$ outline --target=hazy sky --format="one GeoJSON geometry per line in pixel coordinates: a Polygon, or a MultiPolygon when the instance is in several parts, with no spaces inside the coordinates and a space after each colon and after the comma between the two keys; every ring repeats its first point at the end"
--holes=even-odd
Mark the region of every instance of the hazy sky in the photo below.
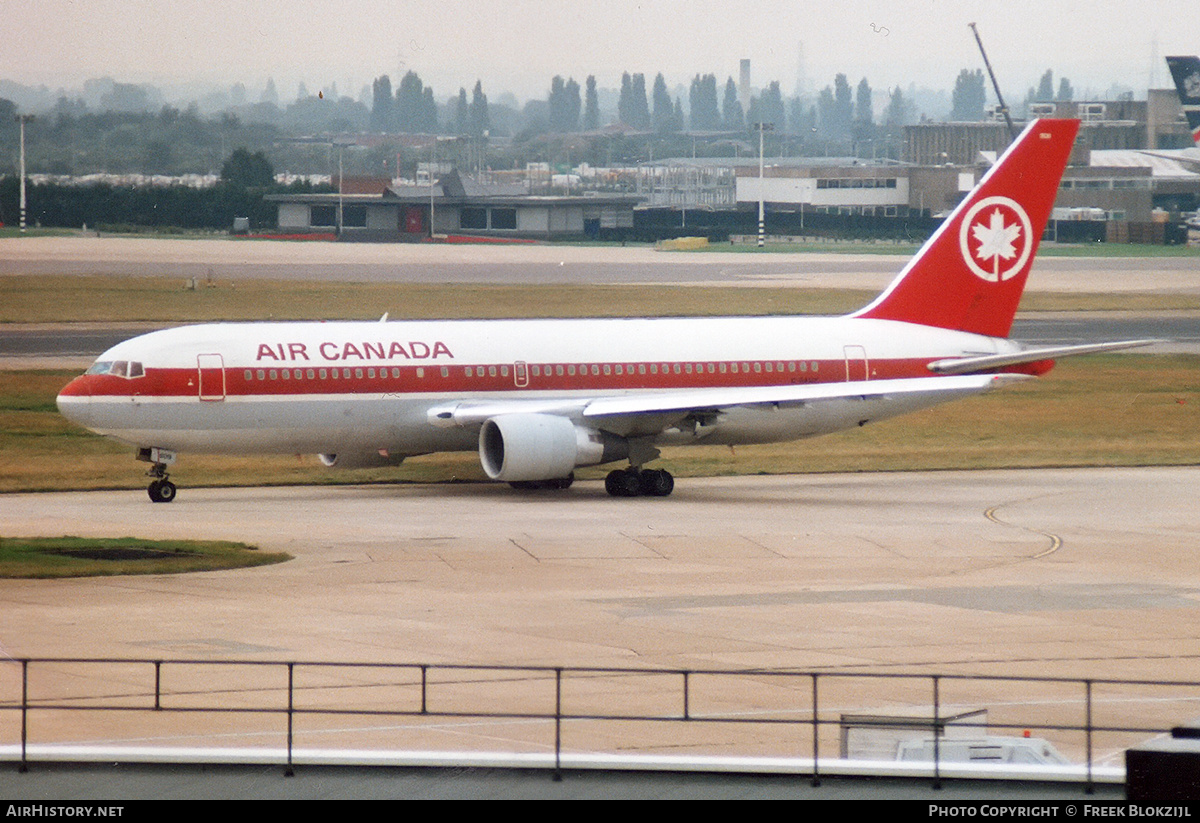
{"type": "Polygon", "coordinates": [[[490,97],[508,89],[522,98],[544,96],[555,73],[582,80],[593,73],[602,87],[618,87],[622,71],[665,74],[669,86],[688,82],[696,72],[737,77],[739,59],[750,58],[755,86],[778,78],[786,95],[794,91],[800,69],[818,91],[842,71],[855,83],[865,75],[876,90],[910,83],[950,89],[960,68],[983,67],[967,22],[976,21],[1005,91],[1021,97],[1047,68],[1070,79],[1076,89],[1102,92],[1115,82],[1144,91],[1154,70],[1158,86],[1169,85],[1163,55],[1200,53],[1200,17],[1195,0],[1029,0],[873,2],[685,0],[568,0],[370,0],[278,0],[274,2],[141,0],[0,0],[0,79],[76,89],[85,79],[107,75],[123,82],[150,82],[172,90],[244,82],[254,100],[269,78],[274,78],[282,99],[290,102],[300,81],[313,91],[336,81],[340,93],[355,96],[379,74],[390,74],[394,86],[405,70],[416,70],[442,99],[482,78],[490,97]]]}

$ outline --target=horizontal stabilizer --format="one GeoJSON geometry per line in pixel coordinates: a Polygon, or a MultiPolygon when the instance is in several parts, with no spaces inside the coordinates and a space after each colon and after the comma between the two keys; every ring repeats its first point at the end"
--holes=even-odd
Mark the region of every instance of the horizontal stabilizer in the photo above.
{"type": "Polygon", "coordinates": [[[1115,351],[1146,346],[1162,342],[1161,340],[1148,339],[1144,340],[1122,341],[1104,343],[1029,349],[1008,354],[1003,354],[944,359],[930,363],[927,368],[935,374],[950,375],[960,375],[1011,366],[1086,354],[1115,351]]]}

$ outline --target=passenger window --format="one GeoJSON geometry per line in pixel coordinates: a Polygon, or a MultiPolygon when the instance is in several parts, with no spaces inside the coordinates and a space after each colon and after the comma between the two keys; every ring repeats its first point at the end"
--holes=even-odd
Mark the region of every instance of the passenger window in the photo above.
{"type": "Polygon", "coordinates": [[[421,379],[425,378],[424,377],[424,371],[423,367],[418,367],[416,371],[416,376],[421,379]]]}
{"type": "Polygon", "coordinates": [[[320,369],[319,372],[319,379],[323,380],[327,378],[327,370],[325,369],[320,369]]]}
{"type": "Polygon", "coordinates": [[[376,377],[374,368],[371,368],[367,370],[367,377],[372,379],[376,377]]]}
{"type": "Polygon", "coordinates": [[[444,377],[448,377],[449,375],[449,371],[448,367],[443,366],[442,368],[441,366],[441,376],[444,377]]]}
{"type": "Polygon", "coordinates": [[[266,379],[266,374],[265,370],[259,369],[256,374],[257,380],[261,381],[266,379]]]}
{"type": "Polygon", "coordinates": [[[244,371],[244,379],[247,383],[252,380],[252,371],[248,369],[244,371]]]}
{"type": "Polygon", "coordinates": [[[276,380],[278,376],[277,370],[271,369],[268,374],[270,380],[276,380]]]}

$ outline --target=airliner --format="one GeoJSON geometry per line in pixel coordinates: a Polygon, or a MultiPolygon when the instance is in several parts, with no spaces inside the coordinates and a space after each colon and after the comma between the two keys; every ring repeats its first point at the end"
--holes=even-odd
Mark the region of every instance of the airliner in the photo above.
{"type": "Polygon", "coordinates": [[[612,497],[668,496],[675,479],[664,469],[647,468],[664,446],[785,442],[856,427],[1040,375],[1065,356],[1144,345],[1139,341],[1027,349],[1007,336],[1077,132],[1078,120],[1032,121],[877,299],[848,316],[410,321],[224,323],[186,326],[149,333],[116,345],[62,390],[57,400],[61,414],[84,427],[132,445],[148,467],[150,500],[169,503],[178,491],[167,475],[179,452],[317,454],[326,467],[394,466],[410,455],[476,450],[486,476],[522,489],[566,489],[578,467],[628,462],[607,473],[605,488],[612,497]]]}

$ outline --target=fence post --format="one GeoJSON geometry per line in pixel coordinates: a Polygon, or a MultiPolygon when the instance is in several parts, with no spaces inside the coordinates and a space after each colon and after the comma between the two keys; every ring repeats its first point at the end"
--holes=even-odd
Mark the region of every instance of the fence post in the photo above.
{"type": "Polygon", "coordinates": [[[1094,794],[1093,771],[1093,710],[1092,679],[1085,679],[1085,707],[1087,774],[1087,778],[1085,786],[1085,794],[1094,794]]]}
{"type": "Polygon", "coordinates": [[[555,759],[553,781],[558,782],[562,781],[561,764],[561,730],[562,708],[562,667],[555,667],[555,674],[555,759]]]}
{"type": "Polygon", "coordinates": [[[285,771],[285,776],[290,777],[294,775],[293,763],[294,719],[294,663],[290,661],[287,665],[288,682],[287,687],[287,765],[285,771]]]}
{"type": "Polygon", "coordinates": [[[818,675],[815,671],[811,676],[812,684],[812,725],[813,747],[813,771],[812,786],[816,787],[820,785],[819,762],[819,730],[818,707],[818,675]]]}
{"type": "Polygon", "coordinates": [[[940,737],[939,733],[940,721],[940,679],[939,675],[932,675],[933,693],[933,727],[934,755],[934,778],[933,789],[938,790],[942,789],[940,774],[940,737]]]}
{"type": "Polygon", "coordinates": [[[28,680],[28,659],[21,659],[22,671],[21,725],[21,761],[19,772],[24,773],[28,772],[27,754],[28,680]]]}

